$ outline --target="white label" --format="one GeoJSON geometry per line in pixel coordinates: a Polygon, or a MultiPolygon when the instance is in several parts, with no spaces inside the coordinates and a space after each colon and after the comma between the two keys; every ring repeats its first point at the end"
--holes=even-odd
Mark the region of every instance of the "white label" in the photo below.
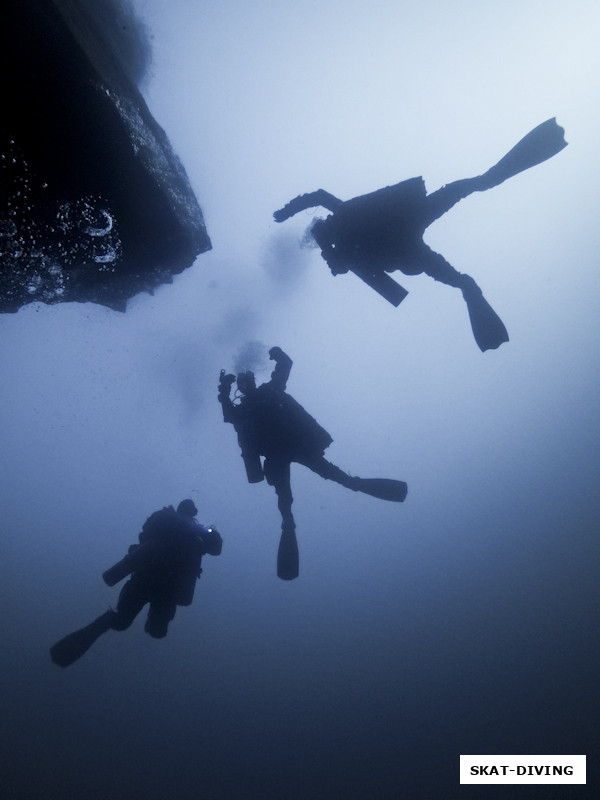
{"type": "Polygon", "coordinates": [[[586,784],[586,755],[460,755],[460,784],[586,784]]]}

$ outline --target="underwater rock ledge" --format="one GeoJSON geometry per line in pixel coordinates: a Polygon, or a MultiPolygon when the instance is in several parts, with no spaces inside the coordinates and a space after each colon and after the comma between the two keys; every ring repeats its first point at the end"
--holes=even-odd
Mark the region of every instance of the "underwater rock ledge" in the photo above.
{"type": "Polygon", "coordinates": [[[152,116],[137,85],[148,62],[151,49],[144,28],[124,0],[5,0],[0,35],[0,77],[2,116],[0,130],[0,312],[13,312],[30,302],[95,302],[123,312],[130,298],[142,291],[151,291],[192,265],[198,255],[212,248],[200,208],[186,174],[165,133],[152,116]]]}

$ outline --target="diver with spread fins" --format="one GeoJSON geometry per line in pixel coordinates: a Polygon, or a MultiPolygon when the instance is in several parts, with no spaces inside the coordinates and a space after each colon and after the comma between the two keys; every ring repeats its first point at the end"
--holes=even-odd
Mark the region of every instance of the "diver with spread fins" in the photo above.
{"type": "Polygon", "coordinates": [[[292,501],[290,467],[293,462],[304,465],[325,479],[332,480],[345,487],[383,500],[404,502],[407,492],[406,482],[390,479],[367,479],[351,476],[324,458],[324,451],[333,441],[329,434],[295,399],[285,392],[292,365],[292,359],[278,347],[272,347],[268,353],[276,365],[269,381],[257,387],[254,374],[249,371],[234,375],[221,370],[218,399],[222,407],[224,422],[232,423],[237,434],[248,481],[254,483],[265,480],[275,489],[282,519],[281,534],[277,560],[277,576],[284,580],[291,580],[299,576],[299,560],[295,521],[292,514],[292,501]],[[230,397],[233,382],[237,383],[238,400],[235,404],[230,397]]]}
{"type": "Polygon", "coordinates": [[[275,222],[282,222],[301,211],[321,205],[332,213],[326,218],[313,221],[310,231],[332,273],[338,275],[349,271],[353,272],[394,306],[398,306],[408,293],[388,273],[398,270],[407,275],[427,274],[436,280],[461,290],[466,303],[475,340],[481,351],[497,348],[509,339],[505,326],[486,300],[473,278],[458,271],[423,241],[424,231],[458,202],[475,192],[482,192],[499,185],[511,177],[551,158],[565,148],[564,130],[551,118],[530,131],[502,158],[482,175],[448,184],[428,195],[422,177],[417,177],[344,201],[322,189],[296,197],[273,214],[275,222]]]}

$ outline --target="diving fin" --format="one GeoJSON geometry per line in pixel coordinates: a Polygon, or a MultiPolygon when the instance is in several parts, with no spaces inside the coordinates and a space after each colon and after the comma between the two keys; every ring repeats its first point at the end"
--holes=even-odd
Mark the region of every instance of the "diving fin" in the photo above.
{"type": "Polygon", "coordinates": [[[277,557],[277,574],[280,579],[285,580],[292,580],[298,577],[299,573],[299,553],[295,531],[295,524],[283,524],[277,557]]]}
{"type": "Polygon", "coordinates": [[[380,499],[398,502],[403,502],[407,495],[407,485],[405,482],[391,479],[375,478],[368,479],[360,478],[354,478],[352,488],[356,490],[380,499]]]}
{"type": "Polygon", "coordinates": [[[467,305],[472,330],[476,343],[482,352],[492,349],[496,349],[502,344],[509,341],[508,333],[502,321],[486,300],[474,280],[472,285],[462,289],[463,296],[467,305]]]}
{"type": "Polygon", "coordinates": [[[556,118],[551,118],[533,129],[520,140],[500,161],[481,176],[481,181],[485,184],[480,190],[491,188],[500,184],[509,178],[552,157],[566,147],[568,143],[564,140],[564,129],[556,123],[556,118]]]}
{"type": "Polygon", "coordinates": [[[107,611],[87,626],[72,633],[66,636],[50,648],[50,652],[51,660],[59,666],[66,667],[70,665],[80,658],[94,643],[101,635],[110,629],[110,621],[115,612],[111,611],[107,611]]]}

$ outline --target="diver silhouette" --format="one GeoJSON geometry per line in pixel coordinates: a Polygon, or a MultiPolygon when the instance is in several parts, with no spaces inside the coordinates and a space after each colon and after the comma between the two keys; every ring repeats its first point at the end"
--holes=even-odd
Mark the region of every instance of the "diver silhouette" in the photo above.
{"type": "Polygon", "coordinates": [[[252,483],[265,480],[275,489],[282,520],[282,530],[277,559],[277,574],[281,579],[292,580],[299,575],[299,556],[292,508],[293,498],[291,489],[290,468],[292,461],[305,466],[325,479],[332,480],[347,488],[382,499],[403,502],[407,493],[406,482],[388,479],[365,479],[351,476],[324,458],[324,451],[333,441],[328,432],[292,397],[285,391],[293,361],[280,347],[272,347],[268,354],[276,364],[269,381],[257,387],[253,372],[241,372],[237,377],[222,370],[220,375],[218,399],[221,404],[225,422],[232,423],[237,433],[248,481],[252,483]],[[238,402],[234,403],[230,397],[232,384],[237,381],[238,402]]]}
{"type": "Polygon", "coordinates": [[[396,307],[409,293],[386,273],[398,270],[407,275],[427,274],[438,281],[461,290],[466,303],[475,340],[481,350],[495,349],[508,340],[508,334],[504,325],[483,296],[481,290],[472,277],[459,272],[422,240],[426,228],[460,201],[475,192],[480,192],[499,185],[509,178],[552,157],[565,147],[564,132],[553,117],[536,127],[525,136],[495,165],[481,176],[455,181],[428,195],[422,177],[413,178],[346,201],[341,200],[323,189],[298,196],[273,214],[275,222],[282,222],[301,211],[321,205],[333,213],[325,219],[316,219],[310,231],[333,275],[352,271],[396,307]]]}
{"type": "Polygon", "coordinates": [[[169,506],[153,513],[146,521],[139,536],[139,544],[131,545],[126,556],[103,573],[103,579],[111,587],[130,574],[131,576],[121,590],[115,610],[110,609],[86,626],[64,637],[50,649],[52,661],[62,667],[68,666],[81,657],[99,637],[110,629],[121,631],[127,629],[146,604],[150,606],[144,630],[153,638],[165,638],[169,624],[175,615],[177,606],[187,606],[192,603],[196,581],[200,576],[202,555],[220,555],[222,547],[222,538],[216,529],[200,525],[195,519],[197,510],[193,501],[187,498],[175,509],[169,506]]]}

